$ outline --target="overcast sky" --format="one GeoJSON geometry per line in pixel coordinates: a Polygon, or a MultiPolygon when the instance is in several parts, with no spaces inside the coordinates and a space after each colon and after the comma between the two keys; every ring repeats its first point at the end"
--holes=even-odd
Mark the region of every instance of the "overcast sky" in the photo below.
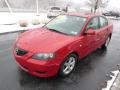
{"type": "Polygon", "coordinates": [[[115,9],[119,9],[120,11],[120,0],[110,0],[108,7],[108,8],[115,9]]]}
{"type": "MultiPolygon", "coordinates": [[[[120,11],[120,0],[109,0],[108,8],[111,9],[119,9],[120,11]]],[[[83,2],[83,5],[85,1],[88,1],[86,0],[71,0],[76,3],[81,3],[82,4],[83,2]]]]}

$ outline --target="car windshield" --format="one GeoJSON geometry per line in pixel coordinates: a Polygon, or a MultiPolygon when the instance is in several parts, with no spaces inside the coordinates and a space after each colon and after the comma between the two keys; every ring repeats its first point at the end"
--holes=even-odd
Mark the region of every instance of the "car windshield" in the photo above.
{"type": "Polygon", "coordinates": [[[61,33],[69,35],[78,35],[80,31],[85,23],[87,19],[83,17],[76,16],[64,15],[60,15],[51,21],[46,25],[44,26],[46,27],[50,30],[51,30],[61,33]]]}

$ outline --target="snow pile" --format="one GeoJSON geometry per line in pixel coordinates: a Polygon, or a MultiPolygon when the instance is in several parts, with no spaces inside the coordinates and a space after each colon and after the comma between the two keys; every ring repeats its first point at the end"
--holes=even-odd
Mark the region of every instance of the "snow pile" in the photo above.
{"type": "Polygon", "coordinates": [[[10,32],[22,30],[27,30],[28,29],[40,27],[44,25],[45,23],[49,21],[47,18],[47,14],[45,13],[39,13],[39,15],[36,15],[36,13],[11,13],[1,12],[0,15],[0,33],[10,32]],[[27,23],[26,27],[21,27],[20,24],[21,21],[26,21],[26,25],[27,23]]]}
{"type": "Polygon", "coordinates": [[[107,84],[106,88],[101,89],[104,90],[110,90],[112,86],[113,85],[115,80],[117,77],[119,73],[119,70],[114,71],[110,72],[113,74],[109,76],[112,78],[112,79],[108,81],[107,80],[107,84]]]}

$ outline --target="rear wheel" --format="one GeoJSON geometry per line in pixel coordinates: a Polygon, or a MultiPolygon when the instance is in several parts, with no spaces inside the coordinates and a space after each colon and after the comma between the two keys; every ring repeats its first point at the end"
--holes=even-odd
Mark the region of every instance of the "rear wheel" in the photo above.
{"type": "Polygon", "coordinates": [[[116,17],[117,19],[120,15],[116,15],[116,17]]]}
{"type": "Polygon", "coordinates": [[[63,77],[68,76],[70,73],[71,75],[71,73],[75,68],[77,60],[77,56],[74,54],[70,54],[65,60],[62,64],[59,72],[59,75],[63,77]]]}
{"type": "Polygon", "coordinates": [[[106,41],[102,46],[102,48],[107,48],[108,44],[109,45],[111,38],[111,36],[109,36],[106,41]]]}
{"type": "Polygon", "coordinates": [[[48,15],[47,14],[47,18],[50,19],[53,17],[48,15]]]}

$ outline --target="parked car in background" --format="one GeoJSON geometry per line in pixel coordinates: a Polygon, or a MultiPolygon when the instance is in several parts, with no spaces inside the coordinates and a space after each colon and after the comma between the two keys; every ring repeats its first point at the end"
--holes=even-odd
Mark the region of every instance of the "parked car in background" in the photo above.
{"type": "Polygon", "coordinates": [[[118,17],[120,17],[120,13],[111,11],[109,12],[103,13],[104,16],[113,16],[117,18],[118,17]]]}
{"type": "Polygon", "coordinates": [[[53,19],[51,21],[41,28],[37,28],[32,30],[29,30],[21,34],[16,41],[14,45],[14,49],[13,50],[16,61],[21,68],[22,69],[27,72],[33,75],[41,77],[49,77],[54,76],[59,74],[59,75],[64,77],[70,75],[74,70],[77,63],[77,61],[81,60],[86,56],[94,51],[98,48],[106,48],[108,45],[110,41],[112,34],[113,26],[107,19],[107,18],[101,15],[87,14],[89,15],[82,15],[78,13],[72,13],[70,14],[66,14],[60,15],[53,19]]]}
{"type": "Polygon", "coordinates": [[[60,7],[56,6],[52,6],[48,9],[47,16],[49,18],[50,18],[58,16],[59,14],[63,14],[65,11],[60,7]]]}

